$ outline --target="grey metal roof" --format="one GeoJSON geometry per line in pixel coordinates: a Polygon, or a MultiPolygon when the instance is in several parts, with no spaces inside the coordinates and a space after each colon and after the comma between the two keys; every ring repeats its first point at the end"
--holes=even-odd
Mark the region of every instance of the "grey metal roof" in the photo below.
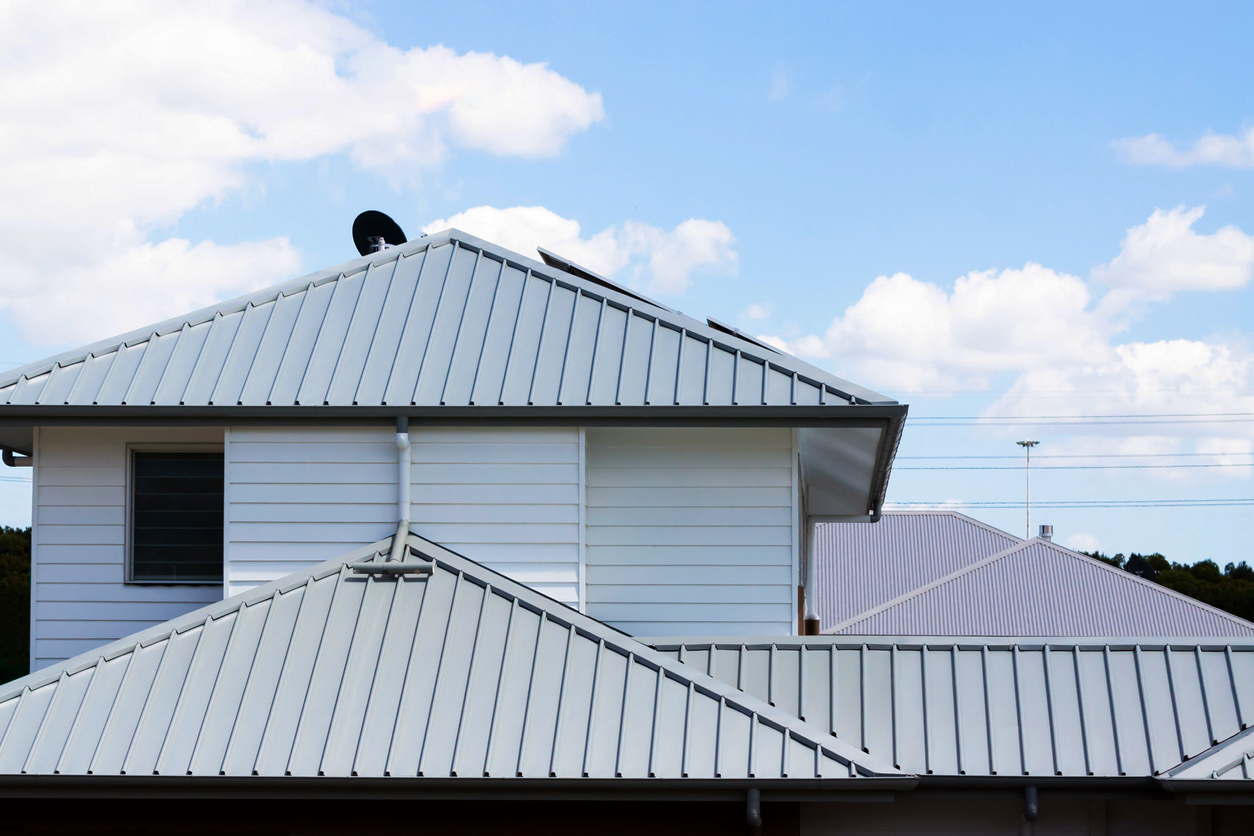
{"type": "Polygon", "coordinates": [[[439,778],[841,778],[901,774],[784,712],[688,667],[588,617],[416,536],[410,536],[405,568],[430,567],[430,575],[377,574],[390,547],[389,539],[132,636],[0,688],[0,774],[261,776],[439,778]]]}
{"type": "Polygon", "coordinates": [[[815,606],[822,625],[828,626],[845,623],[879,606],[1022,542],[1019,538],[953,511],[885,512],[877,524],[822,524],[817,527],[815,606]]]}
{"type": "Polygon", "coordinates": [[[1161,636],[1253,637],[1254,624],[1114,567],[1047,541],[1033,539],[971,564],[851,618],[825,627],[823,632],[855,635],[1008,636],[1161,636]]]}
{"type": "Polygon", "coordinates": [[[20,368],[0,378],[0,405],[13,407],[104,406],[262,407],[327,406],[391,407],[838,406],[897,403],[888,397],[835,377],[802,362],[607,285],[513,253],[454,229],[342,264],[331,269],[20,368]]]}
{"type": "Polygon", "coordinates": [[[1163,777],[1164,784],[1168,786],[1181,783],[1208,782],[1218,779],[1226,782],[1254,780],[1254,728],[1248,728],[1226,740],[1222,741],[1204,753],[1168,771],[1163,777]]]}
{"type": "Polygon", "coordinates": [[[1254,642],[1052,639],[1021,639],[1010,642],[978,638],[807,637],[791,639],[658,639],[653,645],[692,666],[739,688],[909,773],[954,776],[1151,776],[1168,770],[1248,728],[1254,719],[1254,642]]]}

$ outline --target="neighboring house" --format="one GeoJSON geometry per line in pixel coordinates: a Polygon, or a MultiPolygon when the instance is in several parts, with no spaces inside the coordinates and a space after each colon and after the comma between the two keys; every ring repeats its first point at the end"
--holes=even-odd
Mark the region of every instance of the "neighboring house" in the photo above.
{"type": "Polygon", "coordinates": [[[887,512],[875,526],[825,525],[818,526],[815,605],[825,633],[888,636],[1085,637],[1254,637],[1254,624],[1097,560],[1042,539],[1023,540],[952,511],[887,512]]]}
{"type": "Polygon", "coordinates": [[[0,383],[0,441],[6,462],[34,467],[32,675],[0,687],[0,786],[5,828],[19,832],[480,833],[1030,833],[1249,834],[1247,803],[1254,799],[1254,628],[1041,540],[1024,542],[956,515],[883,516],[880,511],[906,408],[719,326],[689,319],[548,253],[540,264],[452,230],[20,370],[0,383]],[[939,636],[868,635],[924,626],[939,636]],[[797,635],[824,625],[842,636],[797,635]],[[1058,624],[1090,631],[1064,638],[1058,624]]]}
{"type": "Polygon", "coordinates": [[[32,670],[383,538],[398,528],[398,459],[413,461],[401,483],[411,493],[413,530],[634,635],[798,633],[806,521],[836,517],[872,520],[878,512],[907,408],[884,396],[844,381],[711,322],[698,322],[550,255],[545,265],[454,230],[418,239],[319,273],[24,367],[0,380],[0,445],[34,457],[32,670]],[[402,447],[398,449],[398,420],[410,422],[402,447]]]}

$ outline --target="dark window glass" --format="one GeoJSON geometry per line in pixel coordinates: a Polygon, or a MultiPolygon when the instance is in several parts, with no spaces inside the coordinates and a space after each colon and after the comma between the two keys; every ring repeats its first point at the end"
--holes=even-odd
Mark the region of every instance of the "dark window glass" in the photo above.
{"type": "Polygon", "coordinates": [[[132,579],[138,581],[222,581],[223,568],[224,467],[222,453],[137,452],[133,452],[132,520],[132,579]]]}

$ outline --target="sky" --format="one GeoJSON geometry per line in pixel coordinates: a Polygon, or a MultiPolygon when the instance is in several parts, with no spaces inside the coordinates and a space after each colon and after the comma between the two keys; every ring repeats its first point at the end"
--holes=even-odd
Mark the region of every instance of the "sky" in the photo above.
{"type": "MultiPolygon", "coordinates": [[[[1254,113],[1248,45],[1254,6],[1204,3],[1009,4],[300,2],[264,3],[0,3],[0,355],[5,369],[354,258],[351,220],[365,208],[389,212],[411,236],[453,225],[529,255],[542,245],[694,316],[725,320],[836,374],[910,404],[910,416],[888,491],[889,508],[950,507],[1023,535],[1025,478],[1020,440],[1033,439],[1032,526],[1050,522],[1060,543],[1109,553],[1160,552],[1179,562],[1253,560],[1244,531],[1254,496],[1254,113]]],[[[0,524],[29,525],[31,488],[15,470],[0,475],[0,524]]]]}

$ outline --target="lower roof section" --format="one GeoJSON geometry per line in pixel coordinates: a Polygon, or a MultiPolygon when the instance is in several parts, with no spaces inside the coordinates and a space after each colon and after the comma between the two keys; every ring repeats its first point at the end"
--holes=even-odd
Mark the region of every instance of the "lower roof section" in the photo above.
{"type": "Polygon", "coordinates": [[[0,775],[285,778],[491,780],[552,779],[620,781],[659,778],[698,780],[904,778],[902,773],[788,714],[457,554],[410,534],[405,561],[387,562],[390,538],[0,687],[0,775]]]}
{"type": "Polygon", "coordinates": [[[794,638],[649,639],[660,651],[773,705],[903,771],[921,776],[1017,777],[1153,777],[1204,755],[1217,743],[1242,734],[1254,721],[1254,640],[1048,639],[817,637],[794,638]]]}

